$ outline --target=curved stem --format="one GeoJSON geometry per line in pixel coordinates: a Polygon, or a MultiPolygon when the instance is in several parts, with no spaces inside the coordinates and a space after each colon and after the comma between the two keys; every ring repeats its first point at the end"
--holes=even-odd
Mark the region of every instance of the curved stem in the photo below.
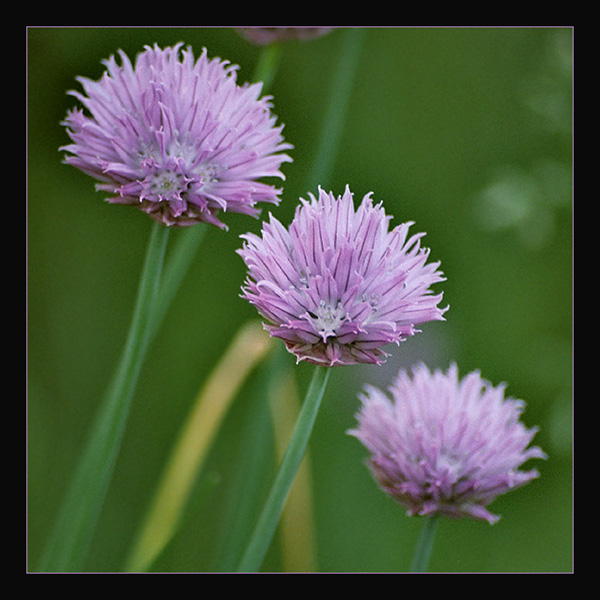
{"type": "MultiPolygon", "coordinates": [[[[177,246],[173,249],[172,254],[166,267],[164,277],[156,304],[155,311],[155,317],[149,334],[149,340],[153,338],[194,256],[198,245],[206,233],[206,225],[194,227],[180,233],[177,246]]],[[[278,67],[281,55],[281,46],[274,44],[262,49],[254,74],[253,81],[263,81],[263,94],[268,88],[272,82],[278,67]]],[[[134,549],[130,558],[128,570],[146,569],[152,558],[161,548],[164,540],[148,542],[142,537],[134,549]]],[[[154,524],[155,516],[152,512],[151,521],[145,525],[151,533],[156,528],[154,524]]],[[[166,539],[169,534],[164,534],[166,539]]],[[[146,529],[143,535],[146,536],[146,529]]]]}
{"type": "Polygon", "coordinates": [[[239,572],[256,572],[260,567],[268,549],[280,518],[288,493],[304,456],[330,373],[330,368],[317,366],[315,370],[297,422],[286,452],[283,458],[276,478],[259,520],[249,544],[237,570],[239,572]]]}
{"type": "Polygon", "coordinates": [[[350,101],[357,68],[366,32],[365,28],[350,28],[342,31],[341,47],[339,53],[339,62],[334,70],[332,91],[327,108],[318,146],[313,162],[308,183],[308,189],[312,189],[318,185],[324,188],[327,186],[331,170],[334,164],[343,130],[350,101]]]}
{"type": "MultiPolygon", "coordinates": [[[[279,472],[251,541],[237,571],[248,572],[257,571],[262,563],[278,523],[289,490],[304,455],[328,377],[330,369],[323,367],[316,367],[312,382],[303,405],[289,446],[283,459],[279,472]]],[[[309,173],[308,189],[312,188],[318,184],[325,186],[335,159],[345,120],[360,54],[366,30],[361,28],[351,28],[343,32],[339,54],[340,59],[336,69],[330,98],[314,161],[309,173]]],[[[274,47],[264,53],[259,64],[256,78],[260,79],[263,65],[270,65],[271,70],[275,69],[279,58],[280,47],[274,47]]],[[[270,84],[271,79],[265,78],[270,84]]]]}
{"type": "Polygon", "coordinates": [[[153,227],[142,273],[131,325],[119,367],[102,403],[58,517],[56,525],[48,544],[40,567],[40,571],[79,571],[86,556],[100,511],[112,474],[129,411],[131,400],[148,343],[149,335],[168,236],[169,229],[155,222],[153,227]]]}
{"type": "Polygon", "coordinates": [[[273,340],[264,334],[263,326],[253,321],[242,327],[202,387],[174,446],[147,515],[126,565],[126,571],[147,571],[180,527],[188,506],[195,503],[190,498],[194,491],[194,485],[204,465],[205,459],[216,435],[237,393],[249,374],[273,347],[273,340]]]}
{"type": "Polygon", "coordinates": [[[411,567],[411,572],[417,573],[420,572],[426,572],[428,565],[439,518],[436,514],[432,516],[424,517],[424,521],[411,567]]]}

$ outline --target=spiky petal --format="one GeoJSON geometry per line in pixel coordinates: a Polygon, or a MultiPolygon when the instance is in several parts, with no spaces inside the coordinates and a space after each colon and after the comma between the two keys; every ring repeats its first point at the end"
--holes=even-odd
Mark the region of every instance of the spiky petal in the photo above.
{"type": "Polygon", "coordinates": [[[390,218],[380,204],[374,205],[370,194],[366,195],[355,211],[351,190],[347,187],[340,198],[319,188],[318,198],[310,194],[308,200],[301,200],[288,230],[273,216],[263,224],[262,236],[247,234],[240,253],[248,268],[248,276],[242,294],[267,321],[265,327],[272,335],[283,339],[289,351],[296,355],[297,359],[328,366],[358,363],[381,363],[387,355],[381,348],[385,345],[402,341],[416,332],[415,325],[443,318],[444,309],[438,307],[442,294],[433,295],[429,286],[444,279],[436,263],[426,264],[430,252],[419,245],[423,234],[407,235],[411,223],[404,223],[389,231],[390,218]]]}
{"type": "Polygon", "coordinates": [[[453,517],[470,517],[494,523],[500,518],[486,508],[497,496],[524,485],[539,475],[536,469],[525,471],[519,469],[529,459],[547,457],[539,447],[528,447],[538,428],[527,429],[519,419],[525,405],[523,401],[505,397],[505,385],[493,386],[475,371],[460,379],[455,363],[445,373],[440,370],[430,372],[423,364],[414,368],[412,375],[402,369],[390,389],[391,398],[375,386],[367,386],[361,397],[363,406],[357,416],[358,427],[348,432],[363,443],[371,454],[368,464],[376,480],[384,491],[407,508],[408,515],[426,515],[441,514],[453,517]]]}
{"type": "Polygon", "coordinates": [[[107,69],[99,81],[78,77],[84,92],[70,91],[87,110],[89,115],[79,108],[72,109],[63,122],[73,143],[60,148],[68,153],[65,161],[98,180],[97,189],[109,194],[108,202],[135,206],[165,225],[184,226],[206,222],[225,228],[217,215],[226,211],[256,216],[259,212],[256,206],[259,202],[278,203],[281,190],[257,180],[264,177],[284,178],[279,166],[291,158],[283,152],[292,147],[281,138],[282,126],[276,126],[269,97],[260,97],[262,84],[238,85],[236,79],[237,67],[217,58],[209,59],[205,48],[196,61],[191,51],[178,44],[168,48],[148,47],[137,56],[134,66],[124,52],[120,51],[121,66],[113,56],[104,62],[107,69]]]}

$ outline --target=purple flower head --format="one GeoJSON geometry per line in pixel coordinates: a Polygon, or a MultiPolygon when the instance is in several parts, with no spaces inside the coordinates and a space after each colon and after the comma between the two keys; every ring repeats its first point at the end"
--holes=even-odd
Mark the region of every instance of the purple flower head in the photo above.
{"type": "Polygon", "coordinates": [[[278,42],[283,42],[291,40],[308,40],[322,36],[332,31],[334,27],[241,27],[236,29],[243,37],[254,44],[263,46],[278,42]]]}
{"type": "Polygon", "coordinates": [[[433,320],[443,320],[443,310],[436,307],[443,295],[432,295],[429,286],[444,279],[437,269],[439,263],[426,264],[429,252],[420,246],[421,233],[408,238],[409,223],[402,224],[389,231],[389,219],[380,204],[374,205],[368,193],[355,211],[351,190],[347,186],[343,196],[337,198],[319,188],[318,199],[310,194],[310,201],[302,200],[288,230],[273,216],[263,224],[262,238],[252,233],[245,235],[243,248],[238,251],[249,269],[242,296],[249,301],[268,322],[265,326],[271,335],[283,339],[288,349],[298,360],[328,366],[362,363],[381,363],[386,355],[380,347],[402,341],[416,332],[415,325],[433,320]]]}
{"type": "Polygon", "coordinates": [[[166,225],[185,226],[205,222],[226,228],[216,215],[225,211],[257,216],[257,202],[278,203],[281,190],[256,180],[263,177],[284,177],[279,169],[282,162],[291,160],[283,151],[292,147],[281,137],[282,126],[275,126],[269,97],[259,98],[263,84],[238,85],[236,79],[237,67],[219,59],[208,59],[205,49],[196,61],[191,50],[181,50],[181,43],[169,48],[148,47],[136,57],[135,65],[120,51],[121,67],[113,57],[104,62],[107,70],[99,81],[78,77],[85,93],[71,92],[89,112],[89,117],[80,109],[71,109],[64,122],[73,143],[61,148],[71,154],[64,160],[98,180],[97,189],[110,194],[109,202],[136,206],[157,221],[166,225]]]}
{"type": "Polygon", "coordinates": [[[402,370],[390,389],[391,399],[377,388],[369,386],[361,397],[363,404],[357,417],[358,427],[348,432],[360,440],[371,454],[368,464],[376,480],[384,491],[407,508],[409,515],[424,515],[441,514],[454,517],[468,516],[494,523],[500,518],[490,513],[485,507],[498,496],[523,485],[539,475],[536,470],[522,471],[518,468],[530,458],[547,458],[539,447],[528,447],[538,428],[528,429],[518,420],[525,406],[523,401],[504,397],[505,385],[494,387],[474,371],[459,381],[457,368],[453,364],[446,373],[436,371],[432,373],[424,366],[413,369],[413,378],[402,370]]]}

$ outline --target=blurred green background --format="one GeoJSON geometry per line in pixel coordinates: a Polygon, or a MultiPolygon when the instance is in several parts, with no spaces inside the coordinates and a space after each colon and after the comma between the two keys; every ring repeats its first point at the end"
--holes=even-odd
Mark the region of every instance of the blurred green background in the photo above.
{"type": "MultiPolygon", "coordinates": [[[[450,306],[445,323],[431,323],[397,349],[384,367],[363,366],[334,369],[310,445],[318,570],[326,572],[406,572],[421,525],[377,489],[364,463],[366,452],[357,440],[347,435],[359,405],[357,393],[367,381],[386,388],[398,369],[424,360],[432,369],[455,361],[463,374],[476,368],[493,383],[508,382],[507,394],[527,400],[524,423],[541,428],[535,440],[550,457],[536,462],[541,478],[496,500],[489,508],[503,517],[498,524],[444,520],[438,529],[430,569],[446,572],[569,572],[572,568],[572,135],[572,30],[568,28],[375,28],[367,30],[339,151],[325,186],[340,195],[348,183],[358,200],[370,190],[394,217],[393,224],[415,220],[413,231],[424,231],[432,260],[440,260],[448,281],[437,286],[450,306]]],[[[79,88],[75,76],[99,77],[104,70],[101,61],[121,48],[133,58],[147,44],[171,45],[180,41],[240,65],[239,82],[250,80],[261,51],[229,28],[31,28],[27,30],[28,106],[28,196],[27,200],[28,334],[28,571],[34,571],[97,406],[123,348],[151,225],[149,217],[128,207],[107,205],[89,177],[62,163],[59,147],[69,141],[60,122],[75,102],[65,91],[79,88]]],[[[209,229],[143,369],[116,469],[85,570],[107,572],[120,570],[170,449],[203,382],[241,325],[257,315],[238,295],[246,271],[237,253],[241,233],[260,230],[261,221],[229,214],[229,232],[209,229]]],[[[337,30],[317,40],[286,43],[273,87],[274,107],[295,162],[282,165],[286,178],[281,206],[270,209],[285,225],[290,222],[299,196],[307,194],[307,184],[344,32],[337,30]]],[[[262,375],[259,368],[228,414],[205,468],[221,479],[156,563],[155,571],[212,571],[227,534],[227,501],[243,469],[243,436],[262,375]]],[[[263,567],[269,572],[284,569],[276,538],[263,567]]],[[[286,355],[303,391],[311,369],[286,355]]]]}

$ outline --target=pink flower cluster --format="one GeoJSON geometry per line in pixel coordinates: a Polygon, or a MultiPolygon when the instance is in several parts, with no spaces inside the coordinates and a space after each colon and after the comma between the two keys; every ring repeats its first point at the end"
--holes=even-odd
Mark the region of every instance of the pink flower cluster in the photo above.
{"type": "Polygon", "coordinates": [[[157,221],[170,226],[184,226],[205,222],[225,228],[218,215],[224,211],[257,216],[259,202],[278,203],[281,190],[257,180],[266,177],[283,177],[279,166],[291,158],[283,151],[292,147],[281,138],[282,126],[276,126],[269,97],[260,98],[262,84],[238,85],[236,78],[237,67],[219,59],[209,59],[205,49],[196,61],[190,48],[183,50],[179,44],[171,48],[148,47],[138,55],[134,65],[122,51],[120,66],[113,57],[104,62],[108,70],[99,81],[79,78],[85,93],[72,92],[90,114],[76,108],[69,112],[64,123],[73,142],[62,149],[69,153],[65,161],[100,181],[96,188],[109,194],[108,202],[135,206],[157,221]]]}
{"type": "Polygon", "coordinates": [[[439,371],[432,372],[420,364],[411,375],[402,370],[390,388],[391,398],[376,387],[368,386],[362,396],[363,407],[357,416],[358,426],[349,432],[360,440],[371,454],[368,464],[376,480],[384,491],[407,508],[409,515],[424,515],[441,514],[454,517],[468,516],[494,523],[500,518],[485,508],[499,495],[522,486],[538,476],[536,469],[521,471],[520,466],[531,458],[547,458],[539,447],[528,447],[538,429],[528,429],[518,420],[525,406],[523,401],[505,397],[505,385],[493,386],[482,378],[478,372],[472,372],[459,380],[457,365],[452,365],[446,373],[439,371]]]}
{"type": "Polygon", "coordinates": [[[374,205],[369,193],[355,210],[352,192],[348,187],[340,198],[319,188],[319,195],[302,201],[288,230],[272,214],[269,222],[263,224],[262,237],[248,233],[240,253],[248,268],[248,277],[242,294],[267,321],[266,327],[272,336],[280,337],[297,359],[328,366],[362,363],[380,363],[387,356],[380,347],[392,343],[397,344],[417,332],[415,325],[443,318],[444,309],[438,307],[443,294],[432,294],[429,286],[444,279],[436,263],[427,263],[430,252],[419,245],[423,234],[409,235],[410,222],[389,230],[389,218],[381,204],[374,205]]]}

